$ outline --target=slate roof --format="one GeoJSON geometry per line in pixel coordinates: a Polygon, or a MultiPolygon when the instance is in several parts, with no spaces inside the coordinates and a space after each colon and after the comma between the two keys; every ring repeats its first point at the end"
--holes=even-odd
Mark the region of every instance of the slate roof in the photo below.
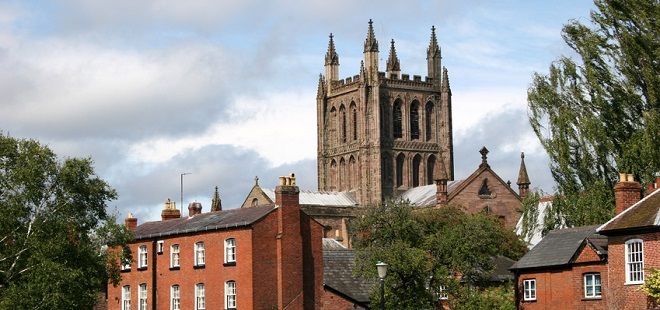
{"type": "Polygon", "coordinates": [[[602,239],[604,236],[596,234],[597,225],[587,226],[563,229],[550,231],[541,241],[509,269],[522,269],[544,267],[562,266],[570,264],[576,256],[576,252],[579,250],[585,239],[593,239],[595,244],[603,245],[602,239]]]}
{"type": "MultiPolygon", "coordinates": [[[[436,195],[437,187],[435,184],[414,187],[407,190],[400,195],[401,200],[408,200],[412,205],[417,206],[435,206],[437,203],[436,195]]],[[[459,187],[463,180],[456,180],[448,182],[447,187],[448,195],[451,195],[454,190],[459,187]]]]}
{"type": "Polygon", "coordinates": [[[252,224],[265,216],[276,208],[272,205],[264,206],[249,208],[232,209],[215,212],[209,212],[200,214],[193,217],[186,217],[162,221],[146,222],[138,226],[135,231],[135,239],[144,239],[196,232],[212,230],[216,230],[247,226],[252,224]]]}
{"type": "Polygon", "coordinates": [[[324,262],[324,285],[334,291],[355,302],[363,305],[369,303],[371,292],[374,282],[363,278],[354,276],[353,271],[355,267],[355,251],[341,247],[340,250],[333,242],[324,240],[323,258],[324,262]]]}
{"type": "MultiPolygon", "coordinates": [[[[358,204],[353,195],[348,192],[320,192],[301,190],[299,196],[300,205],[308,205],[348,207],[353,207],[358,204]]],[[[262,190],[271,201],[275,201],[275,191],[271,189],[262,188],[262,190]]]]}
{"type": "Polygon", "coordinates": [[[655,228],[655,230],[660,230],[660,190],[655,190],[654,192],[648,195],[598,228],[599,232],[605,233],[635,229],[651,228],[655,228]]]}

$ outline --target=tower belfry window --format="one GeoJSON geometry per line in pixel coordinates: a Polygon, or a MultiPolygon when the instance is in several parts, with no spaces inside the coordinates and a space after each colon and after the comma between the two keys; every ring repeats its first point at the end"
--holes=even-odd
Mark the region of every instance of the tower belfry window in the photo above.
{"type": "Polygon", "coordinates": [[[401,103],[398,99],[394,104],[393,109],[393,137],[396,138],[402,138],[402,116],[401,103]]]}
{"type": "Polygon", "coordinates": [[[352,114],[353,122],[352,122],[353,140],[356,141],[357,139],[357,111],[355,107],[354,106],[352,110],[352,114]]]}
{"type": "Polygon", "coordinates": [[[341,121],[341,142],[345,143],[347,139],[346,137],[347,135],[347,128],[346,117],[346,113],[345,109],[341,108],[340,107],[341,121]]]}
{"type": "Polygon", "coordinates": [[[399,187],[403,185],[403,172],[405,156],[403,154],[399,154],[396,159],[396,187],[399,187]]]}
{"type": "Polygon", "coordinates": [[[410,120],[411,140],[415,140],[419,139],[419,105],[416,101],[412,103],[410,113],[410,120]]]}
{"type": "Polygon", "coordinates": [[[433,137],[433,127],[434,129],[433,122],[434,118],[433,111],[433,103],[429,101],[426,105],[425,124],[425,128],[426,140],[428,141],[432,139],[433,137]]]}
{"type": "Polygon", "coordinates": [[[412,170],[413,168],[412,175],[412,183],[413,181],[412,187],[416,187],[420,185],[420,171],[421,157],[418,153],[413,159],[413,165],[412,170]]]}

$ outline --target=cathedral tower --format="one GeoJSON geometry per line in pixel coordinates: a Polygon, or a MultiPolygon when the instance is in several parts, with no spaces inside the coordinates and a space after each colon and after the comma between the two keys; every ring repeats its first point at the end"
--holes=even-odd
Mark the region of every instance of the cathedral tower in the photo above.
{"type": "Polygon", "coordinates": [[[331,33],[325,60],[325,76],[320,75],[317,98],[318,184],[320,191],[352,191],[361,205],[374,204],[411,187],[433,184],[438,170],[442,167],[448,179],[453,181],[454,173],[452,137],[451,94],[447,71],[441,67],[441,54],[433,26],[427,52],[428,72],[424,79],[419,75],[402,74],[393,39],[389,49],[386,72],[379,71],[379,47],[371,20],[370,19],[364,46],[364,56],[359,74],[339,80],[339,58],[336,51],[334,38],[331,33]]]}

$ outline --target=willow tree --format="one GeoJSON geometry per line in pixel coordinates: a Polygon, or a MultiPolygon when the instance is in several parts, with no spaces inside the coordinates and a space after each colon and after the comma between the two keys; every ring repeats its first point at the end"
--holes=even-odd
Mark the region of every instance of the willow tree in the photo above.
{"type": "Polygon", "coordinates": [[[590,25],[573,20],[563,27],[562,38],[574,52],[573,57],[563,56],[551,64],[548,74],[534,73],[532,84],[528,91],[529,119],[534,131],[548,154],[551,162],[551,171],[563,201],[559,203],[569,225],[582,225],[602,222],[611,216],[614,204],[612,188],[617,179],[618,171],[632,173],[643,182],[650,182],[660,170],[660,110],[658,100],[660,93],[660,33],[657,19],[660,14],[660,0],[595,0],[596,10],[592,11],[590,25]],[[600,216],[584,216],[595,211],[600,216]]]}

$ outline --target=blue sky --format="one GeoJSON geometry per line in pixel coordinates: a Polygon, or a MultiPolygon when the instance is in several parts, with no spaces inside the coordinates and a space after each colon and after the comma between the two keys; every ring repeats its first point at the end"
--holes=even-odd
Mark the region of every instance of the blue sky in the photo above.
{"type": "Polygon", "coordinates": [[[551,193],[553,186],[547,158],[527,122],[526,94],[533,72],[544,73],[555,58],[572,53],[561,39],[561,26],[573,18],[587,23],[593,3],[586,1],[156,1],[98,1],[66,0],[58,1],[0,1],[0,130],[13,136],[38,139],[63,156],[92,157],[98,173],[118,190],[120,198],[109,205],[122,216],[131,211],[141,220],[156,220],[167,197],[179,202],[179,173],[192,172],[185,180],[186,203],[198,199],[208,211],[214,186],[219,186],[224,208],[239,207],[258,174],[264,186],[273,187],[277,176],[295,172],[302,189],[316,189],[316,139],[315,94],[318,75],[322,70],[329,32],[333,32],[340,59],[340,78],[357,74],[368,21],[372,17],[384,67],[390,39],[395,39],[403,73],[426,75],[426,55],[431,25],[435,25],[452,88],[456,177],[467,177],[480,163],[478,151],[484,144],[490,149],[489,162],[502,179],[516,181],[520,151],[524,151],[532,185],[551,193]]]}

